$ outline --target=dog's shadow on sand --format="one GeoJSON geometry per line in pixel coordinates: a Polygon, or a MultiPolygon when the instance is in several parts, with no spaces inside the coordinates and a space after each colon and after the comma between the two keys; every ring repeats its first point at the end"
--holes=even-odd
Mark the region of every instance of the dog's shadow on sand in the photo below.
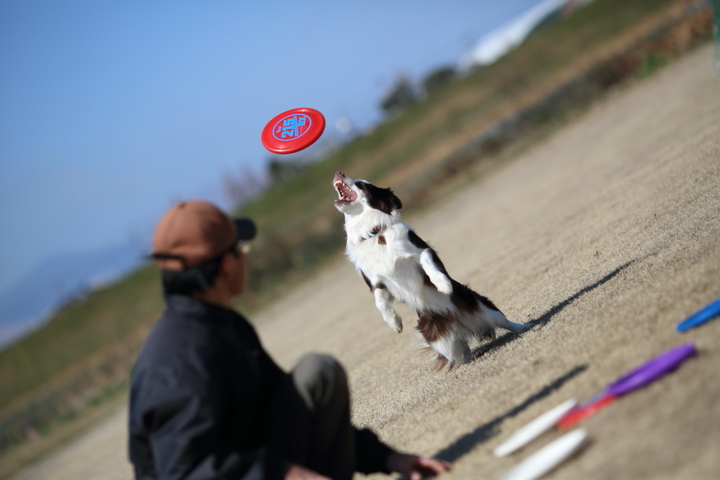
{"type": "Polygon", "coordinates": [[[453,463],[471,451],[478,445],[485,442],[498,434],[498,426],[505,420],[514,417],[526,409],[533,404],[541,400],[560,388],[568,381],[587,369],[588,365],[578,365],[569,371],[527,398],[522,402],[516,406],[486,423],[465,434],[460,437],[447,447],[439,451],[432,456],[453,463]]]}
{"type": "MultiPolygon", "coordinates": [[[[553,307],[536,319],[528,322],[528,325],[533,325],[533,329],[544,326],[550,322],[556,315],[583,295],[603,285],[612,279],[636,261],[631,260],[612,271],[596,282],[582,289],[553,307]]],[[[483,344],[473,350],[472,353],[473,360],[476,360],[490,351],[504,346],[520,338],[523,334],[517,334],[512,332],[508,332],[493,340],[483,344]]]]}

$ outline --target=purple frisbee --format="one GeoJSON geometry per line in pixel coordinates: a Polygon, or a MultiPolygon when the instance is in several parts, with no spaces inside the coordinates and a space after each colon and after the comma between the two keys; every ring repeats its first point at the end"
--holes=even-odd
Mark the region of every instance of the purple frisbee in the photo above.
{"type": "Polygon", "coordinates": [[[688,358],[696,354],[696,349],[693,343],[685,343],[657,356],[608,385],[604,393],[619,396],[626,394],[647,384],[675,369],[684,361],[688,358]]]}

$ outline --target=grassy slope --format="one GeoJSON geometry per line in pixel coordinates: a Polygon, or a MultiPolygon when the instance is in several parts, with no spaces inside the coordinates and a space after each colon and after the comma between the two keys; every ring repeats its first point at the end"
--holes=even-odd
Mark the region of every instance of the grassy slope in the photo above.
{"type": "MultiPolygon", "coordinates": [[[[668,15],[668,8],[675,5],[675,15],[687,2],[675,0],[599,0],[569,19],[534,34],[524,45],[490,67],[482,68],[436,92],[433,96],[342,148],[290,181],[271,190],[240,213],[256,218],[261,232],[252,255],[254,284],[259,286],[243,300],[243,308],[261,307],[267,292],[293,282],[327,256],[342,248],[341,220],[331,204],[334,194],[329,183],[336,169],[384,185],[392,185],[403,199],[429,187],[423,175],[484,129],[511,113],[533,103],[595,62],[617,52],[638,39],[639,32],[668,15]]],[[[42,328],[0,353],[0,436],[18,427],[18,423],[42,425],[59,416],[72,414],[102,396],[105,388],[123,384],[141,341],[162,309],[157,270],[149,265],[106,290],[94,293],[86,302],[65,308],[42,328]]]]}

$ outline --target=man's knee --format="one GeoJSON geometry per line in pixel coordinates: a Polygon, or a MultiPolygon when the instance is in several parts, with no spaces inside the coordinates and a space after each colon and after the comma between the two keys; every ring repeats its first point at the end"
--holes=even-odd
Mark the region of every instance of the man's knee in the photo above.
{"type": "Polygon", "coordinates": [[[293,380],[297,389],[307,406],[312,409],[321,404],[326,404],[340,400],[347,402],[348,392],[347,376],[341,364],[329,354],[311,353],[303,356],[292,372],[293,380]]]}

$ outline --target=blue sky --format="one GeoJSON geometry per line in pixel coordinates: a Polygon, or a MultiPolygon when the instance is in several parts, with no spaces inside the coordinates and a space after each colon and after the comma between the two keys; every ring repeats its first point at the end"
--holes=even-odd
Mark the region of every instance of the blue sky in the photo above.
{"type": "Polygon", "coordinates": [[[149,229],[162,212],[178,199],[196,197],[218,199],[223,174],[262,168],[269,155],[258,141],[263,125],[277,114],[293,107],[313,107],[325,114],[330,131],[339,117],[349,117],[357,127],[364,128],[380,120],[379,99],[400,72],[417,81],[439,66],[456,64],[479,37],[532,7],[539,0],[462,0],[270,1],[46,1],[2,0],[0,4],[0,263],[0,290],[7,288],[46,257],[67,252],[79,252],[127,242],[135,233],[149,229]]]}

